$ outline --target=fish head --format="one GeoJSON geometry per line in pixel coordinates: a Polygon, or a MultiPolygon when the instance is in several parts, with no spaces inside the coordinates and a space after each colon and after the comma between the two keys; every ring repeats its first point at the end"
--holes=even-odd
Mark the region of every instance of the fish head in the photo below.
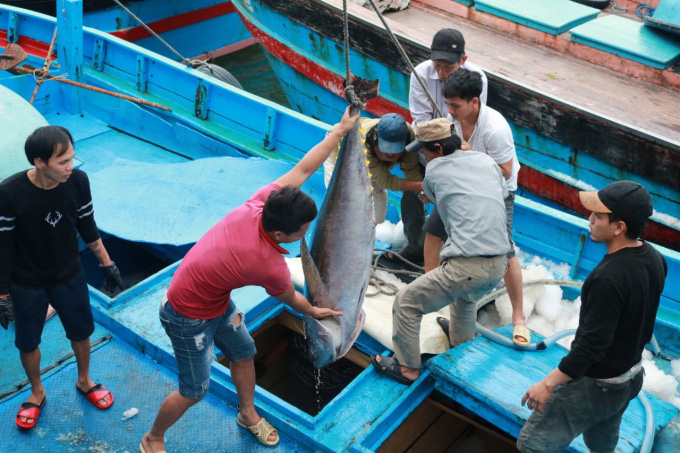
{"type": "Polygon", "coordinates": [[[336,351],[342,338],[340,325],[334,317],[319,320],[309,316],[305,316],[304,321],[305,333],[308,343],[308,354],[309,358],[318,370],[337,360],[337,356],[336,351]]]}

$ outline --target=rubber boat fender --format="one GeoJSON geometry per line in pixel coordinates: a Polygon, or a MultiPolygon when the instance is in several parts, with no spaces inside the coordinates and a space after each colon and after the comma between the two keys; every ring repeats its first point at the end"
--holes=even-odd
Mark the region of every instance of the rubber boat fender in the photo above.
{"type": "Polygon", "coordinates": [[[596,8],[600,9],[604,9],[605,8],[609,5],[610,1],[611,0],[571,0],[577,3],[596,8]]]}
{"type": "Polygon", "coordinates": [[[217,79],[240,89],[243,89],[242,85],[239,82],[230,72],[223,68],[217,65],[200,61],[192,61],[192,68],[193,68],[205,74],[211,75],[217,79]]]}

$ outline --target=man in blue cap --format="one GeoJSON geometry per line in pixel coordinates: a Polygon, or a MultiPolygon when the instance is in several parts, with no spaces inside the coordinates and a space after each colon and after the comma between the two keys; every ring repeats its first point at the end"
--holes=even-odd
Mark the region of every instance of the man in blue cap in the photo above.
{"type": "Polygon", "coordinates": [[[558,452],[567,447],[572,440],[582,433],[585,444],[591,451],[613,452],[617,445],[622,417],[629,403],[642,389],[643,373],[641,359],[644,346],[651,340],[656,316],[667,273],[667,264],[663,256],[651,245],[639,239],[646,229],[647,219],[653,213],[651,197],[643,186],[633,181],[618,181],[607,186],[598,192],[579,192],[580,200],[587,209],[591,210],[589,232],[592,241],[606,244],[607,254],[583,283],[578,328],[569,353],[561,361],[558,366],[541,381],[531,386],[522,399],[533,412],[518,437],[517,447],[522,452],[558,452]]]}
{"type": "MultiPolygon", "coordinates": [[[[423,242],[424,206],[417,195],[422,189],[422,176],[419,169],[417,154],[404,152],[406,145],[414,140],[414,133],[409,124],[399,114],[391,113],[383,116],[379,119],[367,118],[360,118],[361,131],[365,140],[366,154],[373,187],[375,223],[382,223],[385,219],[387,203],[387,190],[403,191],[401,202],[402,219],[408,244],[400,253],[403,257],[412,261],[423,261],[423,242]],[[392,174],[390,170],[399,162],[403,177],[392,174]]],[[[339,146],[324,163],[325,183],[329,184],[338,154],[339,146]]]]}

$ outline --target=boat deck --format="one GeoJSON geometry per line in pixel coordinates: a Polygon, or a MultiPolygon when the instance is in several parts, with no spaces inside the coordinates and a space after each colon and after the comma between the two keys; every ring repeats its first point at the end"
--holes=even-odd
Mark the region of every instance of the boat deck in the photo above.
{"type": "MultiPolygon", "coordinates": [[[[543,351],[529,352],[511,349],[495,343],[485,338],[477,338],[432,359],[427,366],[436,380],[435,388],[465,406],[474,409],[478,414],[516,437],[532,412],[520,404],[523,395],[532,384],[539,381],[557,366],[562,357],[566,356],[566,350],[556,344],[543,351]],[[498,361],[499,356],[503,357],[504,361],[498,361]]],[[[637,452],[642,444],[645,421],[645,411],[639,400],[634,400],[625,413],[623,418],[617,452],[637,452]]],[[[655,430],[656,434],[678,415],[678,408],[649,394],[653,410],[655,430]]],[[[588,451],[581,436],[572,442],[567,451],[588,451]]],[[[512,332],[509,325],[498,330],[505,336],[510,336],[512,332]]],[[[535,342],[543,339],[536,335],[535,342]]]]}
{"type": "MultiPolygon", "coordinates": [[[[91,370],[92,379],[105,384],[112,392],[115,398],[114,405],[107,411],[98,411],[74,389],[77,372],[75,363],[70,363],[44,381],[48,399],[37,426],[30,434],[10,426],[20,405],[28,396],[28,390],[19,393],[0,404],[0,416],[7,429],[3,429],[3,451],[31,451],[70,452],[78,451],[105,452],[136,452],[141,438],[149,429],[164,398],[177,388],[177,379],[174,373],[118,338],[114,338],[92,353],[91,370]],[[135,416],[123,421],[123,412],[136,407],[140,412],[135,416]]],[[[237,426],[235,406],[227,404],[212,391],[201,403],[192,408],[166,435],[167,443],[175,451],[209,452],[222,451],[262,451],[263,447],[247,432],[237,426]]],[[[313,451],[282,433],[280,444],[271,452],[313,451]]],[[[6,357],[18,355],[8,340],[11,335],[3,335],[0,348],[6,357]]],[[[43,344],[50,342],[69,344],[65,337],[43,335],[43,344]]],[[[60,324],[55,316],[47,324],[60,324]]]]}
{"type": "MultiPolygon", "coordinates": [[[[117,400],[112,410],[99,412],[74,391],[75,365],[72,361],[56,368],[45,380],[49,401],[36,428],[29,435],[11,425],[19,405],[27,397],[25,389],[0,401],[0,415],[7,429],[3,442],[7,451],[45,450],[52,451],[135,451],[143,433],[148,430],[164,397],[176,388],[176,367],[168,339],[158,321],[158,305],[186,248],[107,237],[104,244],[128,279],[131,265],[146,260],[145,253],[156,256],[155,270],[134,278],[130,288],[112,299],[98,290],[102,279],[95,260],[86,249],[82,256],[98,330],[93,340],[107,337],[92,354],[92,377],[110,387],[117,400]],[[123,411],[136,407],[141,412],[133,418],[121,421],[123,411]]],[[[402,431],[395,437],[408,418],[419,415],[422,404],[434,394],[448,404],[469,386],[465,382],[444,394],[434,391],[438,378],[426,369],[419,380],[408,388],[379,374],[374,367],[367,366],[366,354],[387,352],[375,341],[363,333],[349,356],[362,369],[317,413],[310,413],[278,395],[259,378],[255,399],[259,412],[281,430],[282,442],[275,450],[261,446],[249,434],[235,425],[237,400],[227,364],[221,357],[213,364],[209,397],[194,408],[167,433],[169,451],[219,451],[240,449],[246,451],[386,451],[388,444],[403,448],[402,431]]],[[[214,86],[209,118],[225,118],[228,107],[246,118],[229,129],[217,120],[198,120],[184,113],[194,105],[192,95],[182,102],[177,94],[167,96],[175,111],[162,118],[156,112],[80,93],[85,110],[72,115],[70,91],[49,83],[42,87],[35,105],[52,124],[66,126],[74,133],[76,153],[93,179],[116,158],[125,157],[143,163],[175,163],[216,155],[209,150],[235,150],[290,161],[317,142],[325,131],[306,120],[293,122],[298,116],[258,102],[244,105],[258,114],[230,103],[232,91],[214,86]],[[261,128],[248,132],[243,124],[277,120],[279,115],[283,130],[266,130],[267,144],[275,131],[277,153],[262,150],[261,128]],[[204,152],[201,144],[211,144],[204,152]]],[[[577,278],[590,269],[604,253],[585,239],[585,221],[518,198],[517,204],[518,246],[539,251],[552,259],[569,262],[577,278]]],[[[246,322],[262,354],[275,353],[285,328],[299,333],[302,322],[260,288],[247,287],[233,292],[233,301],[245,314],[246,322]]],[[[662,308],[672,313],[661,318],[665,334],[659,337],[663,347],[677,347],[677,283],[670,281],[662,308]]],[[[56,318],[50,319],[42,342],[46,352],[43,367],[56,363],[70,349],[56,318]]],[[[34,82],[29,76],[12,77],[4,74],[0,82],[29,98],[34,82]]],[[[205,82],[191,78],[186,72],[154,72],[156,83],[187,77],[187,91],[193,94],[205,82]]],[[[1,394],[15,387],[23,371],[16,360],[0,368],[0,377],[11,369],[14,376],[0,387],[1,394]]],[[[505,377],[503,391],[515,399],[526,390],[526,381],[505,377]]],[[[17,357],[11,332],[0,331],[0,349],[3,357],[17,357]]],[[[110,74],[84,72],[99,85],[126,86],[110,74]]],[[[514,363],[516,351],[509,349],[494,349],[493,361],[514,363]]],[[[659,435],[670,442],[678,440],[677,419],[659,435]]],[[[680,253],[664,249],[671,271],[677,275],[680,253]]],[[[240,173],[244,189],[252,193],[257,189],[240,173]]],[[[490,422],[478,417],[473,422],[489,431],[490,422]]],[[[456,366],[440,366],[448,376],[458,371],[456,366]]],[[[109,42],[108,56],[120,56],[118,49],[109,42]]],[[[288,356],[282,355],[279,362],[292,369],[288,356]]],[[[489,409],[499,409],[501,404],[487,399],[489,409]]],[[[502,434],[496,433],[512,446],[511,434],[502,434]]],[[[161,192],[148,191],[148,198],[161,198],[161,192]]],[[[117,193],[119,187],[113,183],[105,188],[117,193]]],[[[291,386],[291,393],[302,393],[302,387],[291,386]]],[[[471,406],[467,416],[483,411],[471,406]]],[[[94,198],[98,210],[103,204],[101,198],[94,198]]],[[[311,177],[321,185],[322,175],[311,177]]],[[[441,432],[448,435],[449,425],[444,425],[441,432]]],[[[304,390],[314,396],[313,386],[304,390]]]]}
{"type": "MultiPolygon", "coordinates": [[[[614,71],[567,54],[561,49],[555,49],[522,40],[518,37],[418,2],[414,1],[409,9],[384,15],[394,33],[402,39],[429,49],[434,33],[443,28],[456,28],[462,32],[466,41],[466,53],[470,61],[484,69],[490,78],[501,77],[558,101],[562,101],[582,110],[627,126],[643,135],[665,142],[671,147],[680,150],[680,91],[652,83],[614,71]]],[[[353,12],[364,20],[381,29],[382,25],[373,11],[356,7],[353,12]]],[[[336,7],[342,8],[341,0],[324,0],[336,7]]],[[[490,102],[495,93],[489,92],[490,102]]],[[[421,61],[413,61],[416,66],[421,61]]]]}

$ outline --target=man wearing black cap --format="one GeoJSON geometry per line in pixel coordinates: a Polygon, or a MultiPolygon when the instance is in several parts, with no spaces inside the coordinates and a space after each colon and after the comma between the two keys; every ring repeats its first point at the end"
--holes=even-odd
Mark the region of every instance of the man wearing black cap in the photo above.
{"type": "Polygon", "coordinates": [[[650,195],[644,187],[634,181],[619,181],[609,185],[598,192],[579,192],[582,205],[591,210],[589,231],[591,240],[605,244],[608,252],[583,284],[578,328],[569,353],[552,372],[541,381],[531,386],[522,399],[533,412],[519,435],[517,446],[521,452],[556,452],[566,448],[574,438],[583,433],[584,442],[591,451],[610,452],[616,449],[622,416],[631,399],[635,397],[642,387],[643,376],[641,358],[644,347],[651,339],[657,311],[667,272],[667,264],[662,255],[650,245],[637,238],[645,231],[647,219],[653,213],[650,195]]]}
{"type": "MultiPolygon", "coordinates": [[[[487,79],[483,71],[475,65],[467,61],[467,56],[465,52],[465,41],[462,33],[454,29],[447,28],[439,31],[434,36],[431,47],[431,59],[423,62],[416,66],[415,71],[423,81],[442,113],[447,115],[447,106],[442,93],[443,84],[450,74],[462,67],[480,74],[483,82],[483,89],[479,99],[486,104],[487,94],[487,79]]],[[[414,123],[420,123],[436,118],[440,116],[430,101],[414,74],[412,74],[410,82],[409,107],[414,123]]],[[[426,163],[425,159],[420,162],[426,163]]]]}

